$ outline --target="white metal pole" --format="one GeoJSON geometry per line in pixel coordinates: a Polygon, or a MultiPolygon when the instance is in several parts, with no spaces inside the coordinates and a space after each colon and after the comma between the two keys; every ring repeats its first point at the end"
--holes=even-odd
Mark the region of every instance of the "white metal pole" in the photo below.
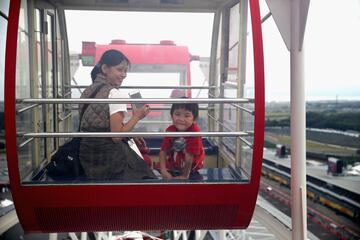
{"type": "Polygon", "coordinates": [[[49,240],[57,240],[58,234],[56,233],[50,233],[49,236],[49,240]]]}
{"type": "Polygon", "coordinates": [[[87,236],[87,232],[81,232],[81,236],[80,240],[87,240],[88,239],[87,236]]]}
{"type": "Polygon", "coordinates": [[[292,240],[302,240],[307,239],[306,198],[306,127],[305,116],[306,112],[305,97],[304,70],[304,52],[301,39],[300,22],[301,16],[300,12],[301,8],[301,0],[293,0],[291,3],[291,28],[291,47],[290,51],[291,71],[291,187],[292,203],[291,207],[292,223],[292,240]]]}
{"type": "Polygon", "coordinates": [[[225,240],[226,238],[226,230],[218,230],[219,236],[219,240],[225,240]]]}

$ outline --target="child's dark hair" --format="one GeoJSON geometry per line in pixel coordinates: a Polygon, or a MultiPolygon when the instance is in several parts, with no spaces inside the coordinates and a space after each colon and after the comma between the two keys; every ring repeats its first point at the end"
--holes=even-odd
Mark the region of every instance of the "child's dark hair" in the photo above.
{"type": "MultiPolygon", "coordinates": [[[[199,108],[197,103],[173,103],[170,112],[171,116],[172,115],[176,109],[184,109],[188,111],[192,112],[195,121],[198,117],[199,108]]],[[[188,98],[186,97],[181,97],[184,98],[188,98]]]]}
{"type": "Polygon", "coordinates": [[[130,62],[128,58],[121,52],[117,50],[112,49],[104,52],[99,61],[94,67],[91,72],[91,77],[93,82],[96,78],[97,74],[101,73],[102,72],[101,67],[104,64],[108,66],[109,67],[115,66],[119,64],[124,61],[126,61],[130,66],[130,62]]]}

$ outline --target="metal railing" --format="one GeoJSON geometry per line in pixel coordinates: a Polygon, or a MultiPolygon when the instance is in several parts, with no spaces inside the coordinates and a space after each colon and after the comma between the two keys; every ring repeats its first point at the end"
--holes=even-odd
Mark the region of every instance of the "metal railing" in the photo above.
{"type": "MultiPolygon", "coordinates": [[[[18,99],[17,104],[33,104],[16,111],[19,113],[26,111],[42,104],[78,104],[91,103],[95,104],[106,103],[121,103],[125,104],[146,103],[151,104],[170,103],[188,103],[211,104],[229,104],[254,116],[254,111],[238,104],[254,103],[254,99],[246,98],[217,98],[214,96],[208,95],[214,98],[143,98],[139,99],[123,98],[102,99],[98,98],[58,98],[46,99],[34,98],[18,99]]],[[[146,137],[181,137],[185,136],[198,137],[237,137],[249,147],[253,148],[252,144],[243,137],[253,136],[253,132],[247,132],[235,131],[209,114],[207,116],[230,132],[219,131],[221,132],[38,132],[18,133],[18,136],[29,138],[17,146],[21,148],[36,138],[60,138],[83,137],[87,138],[96,137],[146,137]]],[[[122,86],[122,88],[155,89],[204,89],[217,88],[214,86],[161,86],[122,86]]],[[[163,106],[157,106],[151,109],[154,110],[169,110],[171,107],[163,106]]],[[[71,88],[84,88],[89,87],[80,85],[74,86],[72,84],[71,88]]],[[[211,107],[201,107],[200,110],[207,110],[215,108],[210,106],[211,107]]],[[[71,113],[59,119],[62,121],[71,116],[71,113]]]]}
{"type": "Polygon", "coordinates": [[[75,99],[59,98],[44,99],[34,98],[27,98],[25,99],[18,99],[16,103],[25,104],[51,104],[56,103],[60,104],[71,103],[148,103],[154,104],[161,103],[200,103],[198,104],[205,103],[252,103],[254,99],[244,98],[200,98],[196,99],[184,98],[152,98],[130,99],[126,98],[110,98],[112,99],[104,98],[79,98],[75,99]]]}
{"type": "Polygon", "coordinates": [[[250,136],[253,134],[250,132],[57,132],[59,133],[51,132],[35,132],[31,133],[25,133],[18,135],[23,137],[40,138],[50,138],[54,137],[58,138],[73,137],[82,137],[80,138],[87,137],[182,137],[186,136],[197,137],[233,137],[246,136],[250,136]]]}
{"type": "MultiPolygon", "coordinates": [[[[218,88],[215,86],[148,86],[142,85],[144,86],[121,86],[122,89],[209,89],[218,88]]],[[[88,85],[72,85],[70,86],[68,85],[64,87],[69,87],[77,89],[80,89],[88,87],[88,85]]]]}
{"type": "MultiPolygon", "coordinates": [[[[208,117],[212,119],[217,123],[226,129],[230,131],[235,131],[229,127],[225,124],[221,122],[213,116],[209,114],[208,113],[208,117]]],[[[253,144],[252,144],[248,141],[242,137],[241,136],[237,136],[238,138],[248,146],[251,148],[253,148],[253,144]]],[[[249,135],[247,136],[253,136],[253,132],[245,132],[249,135]]]]}

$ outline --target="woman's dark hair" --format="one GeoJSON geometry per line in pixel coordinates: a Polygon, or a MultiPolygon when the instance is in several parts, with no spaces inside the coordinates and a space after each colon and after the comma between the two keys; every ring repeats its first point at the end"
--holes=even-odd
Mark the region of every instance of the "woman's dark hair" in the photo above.
{"type": "MultiPolygon", "coordinates": [[[[172,115],[176,109],[184,109],[188,111],[192,112],[195,121],[198,117],[199,108],[197,103],[173,103],[170,112],[171,116],[172,115]]],[[[186,97],[180,97],[183,98],[188,98],[186,97]]]]}
{"type": "Polygon", "coordinates": [[[120,51],[111,49],[104,52],[99,61],[94,67],[91,72],[91,77],[93,82],[96,78],[97,74],[101,73],[102,72],[101,67],[104,64],[108,66],[109,67],[115,66],[119,64],[124,61],[126,61],[130,66],[130,62],[128,58],[121,52],[120,51]]]}

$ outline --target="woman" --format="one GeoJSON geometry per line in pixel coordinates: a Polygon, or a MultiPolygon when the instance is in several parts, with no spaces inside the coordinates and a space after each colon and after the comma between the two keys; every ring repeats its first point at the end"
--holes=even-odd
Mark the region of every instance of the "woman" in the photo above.
{"type": "MultiPolygon", "coordinates": [[[[125,138],[119,137],[111,138],[82,138],[80,146],[80,161],[85,172],[86,176],[89,180],[112,180],[116,179],[125,180],[156,178],[152,171],[144,161],[129,146],[125,138]]],[[[80,130],[84,132],[129,132],[134,128],[138,121],[142,119],[149,113],[150,109],[148,105],[138,108],[133,108],[133,113],[129,121],[124,122],[125,115],[127,112],[126,104],[104,104],[89,104],[83,113],[82,110],[84,105],[80,105],[80,115],[81,117],[80,130]]],[[[121,85],[127,74],[130,63],[127,57],[117,50],[108,50],[102,56],[100,60],[93,69],[91,73],[93,84],[87,87],[80,98],[88,98],[96,92],[95,98],[129,98],[120,90],[121,85]]]]}

